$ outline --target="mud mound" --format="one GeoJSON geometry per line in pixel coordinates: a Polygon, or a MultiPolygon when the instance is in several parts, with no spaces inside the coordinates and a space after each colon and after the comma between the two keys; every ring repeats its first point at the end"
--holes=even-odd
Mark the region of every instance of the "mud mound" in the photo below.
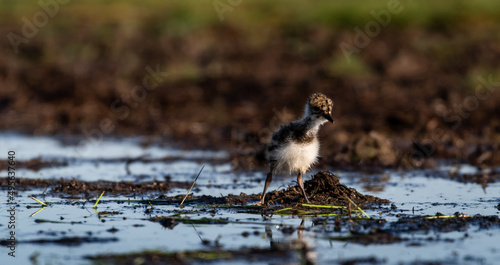
{"type": "MultiPolygon", "coordinates": [[[[347,205],[347,198],[349,198],[358,204],[377,203],[389,203],[389,200],[383,199],[373,196],[360,194],[356,189],[348,187],[340,183],[339,178],[335,175],[327,171],[322,171],[313,176],[312,180],[305,181],[304,186],[310,201],[314,204],[322,204],[347,205]]],[[[267,194],[266,198],[269,203],[273,204],[282,204],[305,203],[305,201],[297,185],[284,190],[271,192],[267,194]]]]}

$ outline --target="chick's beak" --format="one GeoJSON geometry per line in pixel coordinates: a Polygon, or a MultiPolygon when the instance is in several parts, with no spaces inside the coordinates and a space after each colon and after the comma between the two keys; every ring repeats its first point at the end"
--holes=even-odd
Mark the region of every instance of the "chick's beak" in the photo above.
{"type": "Polygon", "coordinates": [[[324,113],[323,116],[325,118],[332,123],[334,123],[334,119],[332,118],[330,114],[326,113],[324,113]]]}

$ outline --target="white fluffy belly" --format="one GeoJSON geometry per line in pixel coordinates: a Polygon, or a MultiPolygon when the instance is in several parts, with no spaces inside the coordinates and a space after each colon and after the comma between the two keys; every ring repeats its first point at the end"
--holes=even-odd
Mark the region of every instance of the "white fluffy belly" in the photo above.
{"type": "Polygon", "coordinates": [[[317,160],[319,149],[319,143],[316,139],[313,142],[308,144],[304,144],[290,143],[283,146],[274,150],[270,154],[270,158],[277,161],[274,171],[279,172],[288,172],[290,173],[298,171],[305,173],[317,160]]]}

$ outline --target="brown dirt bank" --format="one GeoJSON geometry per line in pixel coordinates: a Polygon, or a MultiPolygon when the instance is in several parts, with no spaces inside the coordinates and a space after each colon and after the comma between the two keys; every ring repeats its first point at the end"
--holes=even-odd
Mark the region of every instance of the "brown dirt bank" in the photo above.
{"type": "Polygon", "coordinates": [[[343,41],[351,42],[354,37],[352,31],[321,28],[309,28],[295,31],[278,28],[257,44],[227,24],[201,29],[189,35],[151,35],[147,29],[131,37],[117,34],[112,42],[104,42],[82,31],[76,38],[89,49],[77,49],[70,65],[63,53],[49,53],[56,58],[46,59],[47,51],[62,50],[73,44],[73,36],[56,32],[50,41],[40,38],[23,45],[19,54],[12,54],[8,43],[2,43],[0,67],[0,129],[20,131],[35,134],[76,134],[88,139],[109,135],[154,135],[163,137],[166,142],[181,140],[190,148],[231,148],[235,155],[235,166],[254,167],[263,165],[262,151],[271,131],[281,122],[287,122],[300,115],[306,97],[315,92],[322,92],[334,98],[335,125],[326,125],[321,131],[323,163],[340,167],[367,165],[408,168],[433,165],[432,159],[442,157],[487,166],[500,165],[500,120],[499,115],[500,95],[496,70],[500,67],[499,41],[497,35],[474,28],[416,29],[386,29],[358,55],[354,54],[349,64],[337,45],[343,41]],[[136,90],[149,73],[146,66],[169,75],[158,77],[152,90],[136,90]],[[118,53],[114,52],[117,41],[124,50],[118,53]],[[481,85],[480,95],[475,89],[481,85]]]}

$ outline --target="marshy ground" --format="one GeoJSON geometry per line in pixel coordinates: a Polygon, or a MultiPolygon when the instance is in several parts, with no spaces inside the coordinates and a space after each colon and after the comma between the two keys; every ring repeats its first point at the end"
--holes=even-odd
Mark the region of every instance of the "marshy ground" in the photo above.
{"type": "MultiPolygon", "coordinates": [[[[500,175],[500,36],[499,4],[488,0],[442,2],[438,8],[433,1],[372,1],[365,3],[338,1],[219,1],[114,1],[69,2],[48,8],[35,3],[3,0],[0,10],[0,125],[0,197],[8,198],[8,151],[16,151],[16,176],[17,264],[272,264],[494,264],[499,258],[500,175]],[[261,191],[266,172],[265,145],[278,125],[300,116],[307,96],[320,91],[333,99],[335,124],[324,126],[320,132],[321,154],[318,165],[303,178],[314,205],[304,205],[293,181],[294,177],[278,176],[270,186],[266,208],[252,207],[261,191]],[[178,207],[203,165],[205,167],[182,208],[178,207]],[[220,3],[231,5],[221,16],[220,3]],[[45,208],[30,196],[48,204],[45,208]],[[345,47],[354,47],[355,52],[345,52],[345,47]],[[96,209],[92,208],[104,190],[96,209]]],[[[8,234],[6,206],[0,202],[0,232],[8,234]]],[[[0,260],[10,259],[2,246],[0,260]]]]}
{"type": "MultiPolygon", "coordinates": [[[[10,134],[2,136],[28,159],[23,161],[19,155],[16,204],[17,226],[17,260],[27,263],[68,262],[83,264],[267,264],[271,263],[310,264],[464,264],[471,263],[494,264],[500,251],[495,243],[500,231],[500,210],[498,173],[468,165],[442,162],[436,169],[403,171],[389,170],[379,173],[363,173],[352,171],[338,171],[333,168],[312,172],[305,178],[305,188],[313,204],[304,204],[293,177],[276,179],[271,186],[266,207],[251,206],[258,200],[266,172],[261,170],[237,170],[232,167],[230,153],[145,147],[135,138],[109,139],[103,141],[99,148],[104,151],[100,155],[81,157],[74,152],[74,146],[63,144],[56,138],[44,137],[38,138],[10,134]],[[183,206],[179,207],[199,170],[205,167],[183,206]],[[46,152],[46,146],[51,146],[48,162],[41,163],[39,157],[46,152]],[[470,177],[475,175],[488,176],[487,184],[470,177]],[[43,206],[31,196],[47,204],[43,206]]],[[[0,178],[1,187],[7,187],[8,179],[0,178]]],[[[0,190],[1,196],[8,197],[6,188],[0,190]]],[[[10,242],[2,240],[4,246],[10,242]]],[[[0,210],[6,211],[6,204],[0,210]]]]}

